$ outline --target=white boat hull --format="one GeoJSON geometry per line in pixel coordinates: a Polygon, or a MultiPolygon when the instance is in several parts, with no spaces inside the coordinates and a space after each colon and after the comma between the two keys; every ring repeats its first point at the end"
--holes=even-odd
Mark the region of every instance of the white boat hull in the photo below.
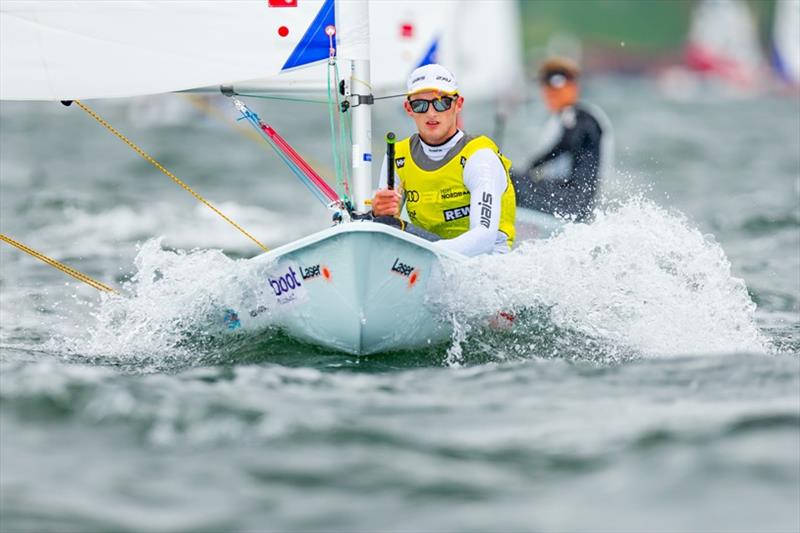
{"type": "Polygon", "coordinates": [[[438,311],[436,303],[443,287],[445,261],[463,261],[463,256],[437,249],[434,244],[385,225],[366,222],[355,222],[329,228],[249,260],[252,269],[246,277],[247,295],[240,309],[230,309],[225,313],[224,322],[226,328],[233,331],[259,331],[276,326],[294,338],[334,350],[360,355],[419,348],[446,341],[451,336],[452,326],[438,311]]]}

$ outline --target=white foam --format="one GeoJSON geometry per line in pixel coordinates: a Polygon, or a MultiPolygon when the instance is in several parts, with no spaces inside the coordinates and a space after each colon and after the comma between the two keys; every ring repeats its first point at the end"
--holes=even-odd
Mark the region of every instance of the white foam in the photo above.
{"type": "MultiPolygon", "coordinates": [[[[551,335],[549,349],[552,355],[598,358],[598,354],[680,355],[770,351],[770,344],[754,322],[755,307],[742,280],[731,275],[731,266],[719,244],[690,225],[682,215],[639,199],[597,214],[594,223],[569,225],[560,235],[545,241],[528,241],[509,255],[477,257],[449,275],[445,283],[443,310],[457,324],[454,344],[446,354],[447,363],[457,365],[472,359],[461,345],[482,334],[487,319],[505,310],[521,316],[535,314],[535,321],[516,320],[511,341],[524,347],[542,335],[551,335]]],[[[252,295],[252,268],[247,260],[232,260],[216,249],[187,252],[163,250],[160,238],[143,244],[135,261],[137,274],[128,288],[131,298],[109,297],[102,302],[88,340],[72,347],[80,353],[129,359],[145,358],[157,364],[197,356],[197,341],[218,335],[220,308],[244,309],[252,295]]],[[[502,359],[505,347],[481,337],[479,349],[502,359]]],[[[533,357],[540,346],[522,354],[533,357]]]]}
{"type": "Polygon", "coordinates": [[[571,224],[559,235],[546,241],[529,241],[509,255],[477,258],[451,279],[452,284],[446,303],[455,314],[475,319],[488,313],[529,308],[549,309],[549,318],[555,326],[646,355],[679,355],[770,351],[769,343],[754,321],[755,304],[750,300],[744,281],[731,275],[731,266],[719,244],[711,236],[703,235],[678,213],[665,210],[648,201],[637,199],[600,213],[592,224],[571,224]]]}
{"type": "Polygon", "coordinates": [[[240,303],[247,300],[247,284],[240,281],[247,278],[249,271],[246,260],[231,260],[218,250],[200,250],[189,252],[163,250],[161,239],[153,239],[141,246],[135,261],[136,273],[132,281],[124,287],[130,296],[105,296],[95,316],[97,322],[90,328],[88,338],[74,341],[69,344],[71,350],[82,355],[117,359],[126,362],[154,364],[155,368],[174,361],[182,363],[199,358],[198,345],[210,341],[220,333],[220,309],[238,308],[240,303]]]}

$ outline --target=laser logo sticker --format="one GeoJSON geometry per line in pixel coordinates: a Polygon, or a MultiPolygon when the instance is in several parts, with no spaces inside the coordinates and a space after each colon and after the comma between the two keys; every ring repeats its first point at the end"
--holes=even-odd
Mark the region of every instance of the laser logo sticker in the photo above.
{"type": "Polygon", "coordinates": [[[414,266],[401,261],[399,257],[397,257],[394,262],[391,268],[391,272],[398,274],[404,277],[408,278],[408,287],[411,288],[417,283],[420,275],[418,269],[414,266]]]}
{"type": "Polygon", "coordinates": [[[327,266],[320,264],[316,264],[305,268],[303,265],[298,265],[298,268],[303,281],[311,280],[315,278],[321,277],[327,281],[331,281],[331,275],[330,270],[327,266]]]}
{"type": "Polygon", "coordinates": [[[321,268],[319,264],[308,267],[303,267],[302,265],[298,265],[301,276],[304,281],[307,280],[312,279],[321,275],[321,268]]]}

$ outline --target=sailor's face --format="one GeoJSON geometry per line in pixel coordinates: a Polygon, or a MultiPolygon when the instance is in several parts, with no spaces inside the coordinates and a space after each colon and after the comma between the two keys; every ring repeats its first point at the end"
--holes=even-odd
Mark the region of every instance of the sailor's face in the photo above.
{"type": "MultiPolygon", "coordinates": [[[[454,99],[450,108],[444,111],[437,111],[433,105],[429,105],[425,113],[414,113],[408,100],[404,101],[404,108],[415,124],[422,140],[428,144],[435,145],[443,143],[457,132],[458,115],[463,105],[463,97],[459,96],[454,99]]],[[[433,100],[447,95],[434,91],[414,94],[411,99],[433,100]]]]}
{"type": "Polygon", "coordinates": [[[549,110],[554,113],[558,112],[564,108],[576,104],[579,94],[577,83],[573,80],[569,80],[559,87],[554,87],[547,84],[542,84],[542,96],[549,110]]]}

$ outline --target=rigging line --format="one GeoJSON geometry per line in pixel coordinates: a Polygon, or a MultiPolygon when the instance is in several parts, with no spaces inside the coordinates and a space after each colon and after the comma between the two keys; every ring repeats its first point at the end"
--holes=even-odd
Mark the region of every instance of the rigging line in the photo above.
{"type": "Polygon", "coordinates": [[[348,201],[350,194],[349,178],[350,161],[348,157],[350,151],[351,144],[347,138],[343,135],[343,126],[346,122],[348,115],[347,111],[342,109],[339,96],[340,96],[339,88],[341,84],[339,73],[338,62],[331,67],[334,73],[335,89],[334,91],[335,105],[334,111],[336,116],[336,122],[339,126],[338,131],[338,138],[336,131],[332,132],[335,147],[338,151],[338,156],[341,167],[341,172],[342,186],[348,201]]]}
{"type": "Polygon", "coordinates": [[[241,100],[234,98],[233,103],[247,121],[262,134],[264,138],[274,149],[287,158],[294,164],[289,167],[300,171],[295,174],[304,182],[317,188],[332,203],[337,203],[341,200],[335,190],[306,162],[301,157],[271,126],[263,122],[258,115],[249,109],[241,100]]]}
{"type": "Polygon", "coordinates": [[[336,135],[335,120],[339,110],[339,92],[338,76],[335,76],[335,85],[331,88],[331,71],[338,72],[337,68],[336,53],[334,38],[336,32],[335,27],[330,27],[325,29],[329,40],[329,55],[326,72],[327,78],[326,83],[331,139],[331,144],[337,184],[340,190],[340,195],[346,203],[348,200],[348,192],[344,178],[344,168],[343,163],[340,159],[340,153],[339,140],[336,135]]]}
{"type": "MultiPolygon", "coordinates": [[[[338,109],[335,109],[336,103],[332,94],[331,81],[331,71],[334,67],[332,55],[327,67],[327,93],[331,141],[333,160],[337,184],[340,190],[341,196],[346,200],[347,196],[347,192],[344,186],[342,171],[342,167],[339,160],[339,152],[336,134],[335,119],[335,114],[338,109]]],[[[339,90],[337,85],[333,90],[339,90]]]]}
{"type": "Polygon", "coordinates": [[[349,196],[349,185],[346,173],[346,159],[344,155],[344,139],[337,137],[336,121],[341,125],[342,118],[339,114],[340,108],[344,114],[339,102],[339,96],[340,86],[338,72],[338,64],[334,36],[336,32],[335,26],[327,26],[325,32],[329,39],[329,53],[327,73],[327,96],[331,133],[331,142],[333,157],[336,173],[337,185],[340,190],[343,205],[349,209],[351,202],[349,196]],[[332,89],[331,85],[332,81],[331,76],[333,71],[335,84],[332,89]]]}
{"type": "Polygon", "coordinates": [[[378,101],[376,100],[381,100],[395,98],[404,97],[408,96],[404,93],[400,93],[400,94],[387,95],[378,97],[373,97],[373,100],[378,101]]]}
{"type": "Polygon", "coordinates": [[[201,96],[184,93],[180,93],[182,97],[194,107],[202,112],[206,115],[226,124],[241,134],[251,139],[256,142],[261,143],[261,136],[251,129],[240,126],[226,115],[217,107],[209,103],[201,96]]]}
{"type": "Polygon", "coordinates": [[[359,78],[354,77],[350,77],[352,81],[356,81],[364,85],[371,91],[373,90],[371,83],[367,83],[367,82],[359,78]]]}
{"type": "MultiPolygon", "coordinates": [[[[307,99],[278,96],[272,96],[260,94],[252,94],[235,92],[237,96],[265,99],[300,102],[304,103],[327,104],[327,101],[315,99],[307,99]]],[[[407,96],[404,92],[399,94],[381,96],[376,96],[372,98],[375,100],[381,100],[393,98],[398,98],[407,96]]],[[[361,80],[355,79],[358,81],[365,83],[361,80]]]]}
{"type": "Polygon", "coordinates": [[[73,100],[77,105],[109,131],[116,136],[143,158],[149,162],[159,170],[213,211],[251,240],[265,252],[269,251],[268,248],[235,222],[224,214],[196,192],[190,187],[140,148],[87,106],[78,100],[73,100]]]}
{"type": "MultiPolygon", "coordinates": [[[[350,116],[345,110],[340,113],[337,113],[339,126],[339,138],[338,142],[340,151],[340,155],[342,163],[342,173],[345,192],[349,197],[350,191],[349,183],[350,181],[350,173],[352,166],[350,158],[352,151],[346,148],[352,146],[352,141],[351,137],[347,135],[347,127],[350,116]]],[[[335,80],[337,91],[335,92],[336,98],[336,107],[337,111],[341,109],[339,102],[339,94],[338,89],[341,83],[339,72],[338,63],[334,65],[335,80]]]]}
{"type": "Polygon", "coordinates": [[[104,284],[53,259],[46,256],[3,234],[0,234],[0,239],[10,245],[38,259],[76,279],[87,284],[100,291],[109,292],[116,294],[120,294],[117,290],[104,284]]]}
{"type": "Polygon", "coordinates": [[[327,104],[327,101],[323,100],[315,99],[306,99],[293,97],[275,96],[266,95],[260,94],[252,94],[242,93],[236,92],[235,95],[239,96],[255,98],[298,102],[320,104],[327,104]]]}
{"type": "MultiPolygon", "coordinates": [[[[207,116],[211,117],[227,125],[239,133],[262,145],[262,136],[257,132],[252,129],[238,124],[238,120],[228,116],[216,105],[208,101],[200,95],[184,93],[179,93],[184,99],[207,116]]],[[[313,166],[328,171],[328,167],[317,160],[305,154],[301,155],[313,166]]]]}

